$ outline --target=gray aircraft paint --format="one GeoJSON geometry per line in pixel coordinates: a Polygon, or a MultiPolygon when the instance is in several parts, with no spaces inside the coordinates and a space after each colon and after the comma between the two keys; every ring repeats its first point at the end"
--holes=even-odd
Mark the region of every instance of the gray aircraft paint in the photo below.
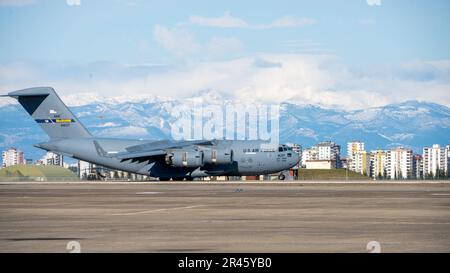
{"type": "Polygon", "coordinates": [[[20,103],[51,139],[67,137],[92,137],[85,127],[80,123],[73,113],[69,110],[56,93],[52,87],[38,87],[36,88],[31,88],[9,93],[8,95],[12,97],[17,98],[20,103]]]}
{"type": "Polygon", "coordinates": [[[53,89],[49,87],[38,87],[11,92],[7,95],[16,98],[28,112],[50,137],[48,142],[37,144],[36,147],[106,167],[161,178],[168,178],[199,177],[225,175],[254,175],[274,173],[288,169],[298,163],[300,156],[284,145],[271,149],[263,148],[269,142],[256,140],[225,140],[173,141],[168,140],[158,141],[101,138],[93,137],[64,104],[53,89]],[[232,162],[225,164],[206,163],[202,166],[196,167],[175,167],[167,164],[165,160],[166,155],[180,149],[194,153],[198,151],[203,151],[202,155],[211,152],[212,149],[220,152],[227,151],[232,151],[232,162]]]}

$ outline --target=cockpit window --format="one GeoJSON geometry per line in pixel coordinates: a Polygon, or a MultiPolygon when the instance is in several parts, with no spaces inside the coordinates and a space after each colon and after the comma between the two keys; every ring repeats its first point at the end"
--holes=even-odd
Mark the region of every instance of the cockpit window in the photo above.
{"type": "Polygon", "coordinates": [[[285,145],[281,145],[279,146],[278,147],[278,152],[285,152],[290,150],[290,148],[285,145]]]}
{"type": "Polygon", "coordinates": [[[288,151],[290,149],[288,147],[284,145],[280,145],[278,149],[279,153],[280,152],[288,151]]]}

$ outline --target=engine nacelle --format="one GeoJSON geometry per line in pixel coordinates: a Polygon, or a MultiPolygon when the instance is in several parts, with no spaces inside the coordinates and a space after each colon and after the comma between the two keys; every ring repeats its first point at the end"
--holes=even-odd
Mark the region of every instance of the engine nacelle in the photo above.
{"type": "Polygon", "coordinates": [[[204,157],[204,162],[208,164],[231,164],[233,161],[233,151],[230,149],[205,149],[204,151],[203,149],[204,157]]]}
{"type": "Polygon", "coordinates": [[[167,154],[165,160],[167,164],[176,167],[200,167],[204,165],[203,151],[187,150],[174,150],[169,154],[167,154]]]}

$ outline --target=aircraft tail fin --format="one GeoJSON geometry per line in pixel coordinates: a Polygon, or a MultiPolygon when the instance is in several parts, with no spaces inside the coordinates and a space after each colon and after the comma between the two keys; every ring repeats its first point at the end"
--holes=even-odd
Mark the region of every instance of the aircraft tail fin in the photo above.
{"type": "Polygon", "coordinates": [[[30,115],[41,127],[51,139],[58,138],[78,138],[91,137],[91,135],[84,126],[80,123],[76,117],[61,100],[53,88],[49,87],[36,87],[15,91],[7,94],[8,96],[16,98],[19,102],[30,115]]]}

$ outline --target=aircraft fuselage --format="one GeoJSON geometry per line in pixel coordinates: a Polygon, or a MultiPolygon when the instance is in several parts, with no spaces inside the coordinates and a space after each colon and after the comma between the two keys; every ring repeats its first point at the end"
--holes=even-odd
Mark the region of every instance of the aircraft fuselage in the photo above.
{"type": "MultiPolygon", "coordinates": [[[[37,147],[50,151],[113,169],[117,169],[129,172],[157,177],[198,177],[226,175],[232,176],[269,174],[288,169],[298,163],[299,159],[299,155],[284,145],[269,149],[264,147],[265,141],[239,140],[216,140],[217,145],[212,146],[214,149],[221,150],[227,149],[232,151],[232,162],[227,164],[210,164],[206,163],[202,166],[198,167],[177,167],[171,166],[164,161],[164,156],[142,161],[122,160],[113,156],[117,153],[125,152],[127,147],[143,144],[149,142],[144,140],[115,139],[101,138],[65,138],[67,139],[52,140],[45,143],[38,144],[37,147]],[[95,140],[107,153],[112,155],[109,157],[101,156],[96,149],[94,142],[95,140]]],[[[205,147],[210,150],[211,146],[196,145],[199,150],[205,147]]]]}

